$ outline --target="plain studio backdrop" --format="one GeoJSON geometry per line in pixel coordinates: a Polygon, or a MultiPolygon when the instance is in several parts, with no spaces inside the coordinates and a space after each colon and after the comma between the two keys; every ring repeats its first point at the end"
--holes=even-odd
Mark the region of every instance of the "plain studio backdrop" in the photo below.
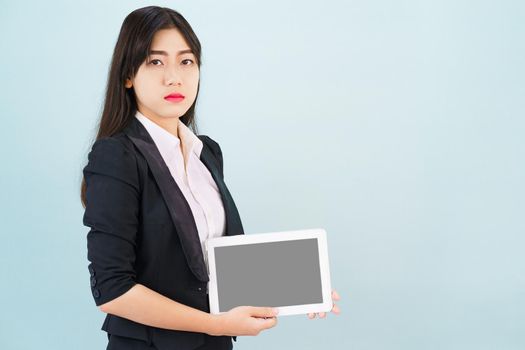
{"type": "Polygon", "coordinates": [[[341,296],[341,314],[311,321],[305,316],[280,317],[278,326],[255,337],[239,337],[234,349],[525,349],[525,141],[525,19],[525,4],[521,1],[266,1],[119,1],[2,1],[0,19],[0,76],[1,142],[0,349],[103,349],[108,339],[100,328],[105,315],[97,309],[90,292],[86,242],[87,227],[83,226],[79,193],[81,177],[100,112],[110,58],[123,18],[136,8],[154,4],[171,7],[183,14],[193,27],[203,46],[200,98],[196,109],[199,131],[219,141],[224,154],[225,179],[236,202],[247,234],[321,227],[327,230],[332,284],[341,296]]]}

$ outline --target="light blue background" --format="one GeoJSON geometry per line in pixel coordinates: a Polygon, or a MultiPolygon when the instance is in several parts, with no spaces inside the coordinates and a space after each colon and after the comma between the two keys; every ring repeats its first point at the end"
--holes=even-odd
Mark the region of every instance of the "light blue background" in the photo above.
{"type": "MultiPolygon", "coordinates": [[[[191,23],[203,46],[201,93],[197,109],[200,132],[218,140],[224,153],[226,182],[235,199],[247,233],[322,227],[328,231],[332,282],[341,295],[341,314],[313,320],[300,316],[280,317],[278,326],[255,337],[239,337],[234,349],[525,349],[525,223],[525,144],[523,137],[525,130],[525,4],[521,1],[272,1],[187,1],[154,3],[179,10],[191,23]]],[[[97,309],[90,293],[85,237],[88,229],[82,225],[83,210],[79,198],[81,175],[99,116],[109,62],[122,20],[132,10],[152,3],[137,1],[38,1],[28,2],[2,1],[0,19],[1,188],[0,301],[0,349],[104,349],[108,338],[100,329],[105,314],[97,309]]]]}

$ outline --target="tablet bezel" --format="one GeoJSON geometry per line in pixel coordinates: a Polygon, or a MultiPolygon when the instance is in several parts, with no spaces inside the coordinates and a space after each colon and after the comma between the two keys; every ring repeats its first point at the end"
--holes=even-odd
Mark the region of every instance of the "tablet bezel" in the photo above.
{"type": "Polygon", "coordinates": [[[322,303],[275,307],[279,310],[279,316],[324,312],[328,312],[332,309],[333,305],[331,297],[331,287],[327,241],[326,231],[320,228],[309,229],[261,233],[245,235],[223,236],[210,239],[205,242],[206,252],[208,260],[209,276],[210,277],[208,294],[211,314],[223,314],[219,310],[216,270],[214,248],[216,247],[275,242],[317,238],[319,258],[322,289],[322,303]]]}

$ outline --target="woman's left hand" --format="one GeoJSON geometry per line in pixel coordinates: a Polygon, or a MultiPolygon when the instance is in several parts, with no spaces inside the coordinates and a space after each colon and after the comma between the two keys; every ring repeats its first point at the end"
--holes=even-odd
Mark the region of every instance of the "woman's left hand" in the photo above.
{"type": "MultiPolygon", "coordinates": [[[[337,314],[341,313],[339,307],[334,302],[340,300],[340,297],[335,289],[333,290],[332,291],[332,295],[333,307],[330,311],[334,313],[337,314]]],[[[319,318],[324,318],[326,317],[326,313],[324,312],[320,312],[322,313],[308,313],[307,315],[309,319],[314,319],[318,314],[319,318]]]]}

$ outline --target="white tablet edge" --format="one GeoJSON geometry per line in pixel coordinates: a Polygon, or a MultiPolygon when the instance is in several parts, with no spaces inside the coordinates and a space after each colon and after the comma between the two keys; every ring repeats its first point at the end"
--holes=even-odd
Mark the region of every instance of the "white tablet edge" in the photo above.
{"type": "Polygon", "coordinates": [[[322,303],[275,307],[279,310],[279,316],[301,314],[324,312],[328,312],[332,309],[333,305],[331,297],[331,287],[327,241],[326,231],[321,228],[316,229],[310,229],[287,231],[260,233],[245,235],[225,236],[214,238],[205,242],[209,266],[209,292],[210,313],[215,314],[221,314],[225,312],[219,312],[216,272],[215,265],[214,248],[216,247],[268,242],[293,240],[315,238],[318,240],[318,248],[322,288],[322,303]]]}

